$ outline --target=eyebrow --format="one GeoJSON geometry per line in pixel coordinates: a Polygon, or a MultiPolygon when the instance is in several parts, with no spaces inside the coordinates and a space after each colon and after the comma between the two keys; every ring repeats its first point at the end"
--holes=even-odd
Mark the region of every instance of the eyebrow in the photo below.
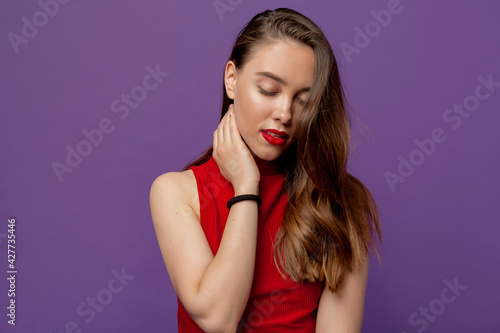
{"type": "MultiPolygon", "coordinates": [[[[270,72],[264,71],[266,72],[257,72],[256,75],[260,76],[264,76],[272,79],[286,86],[287,84],[283,79],[270,72]]],[[[305,87],[300,90],[302,91],[310,91],[311,88],[309,87],[305,87]]]]}

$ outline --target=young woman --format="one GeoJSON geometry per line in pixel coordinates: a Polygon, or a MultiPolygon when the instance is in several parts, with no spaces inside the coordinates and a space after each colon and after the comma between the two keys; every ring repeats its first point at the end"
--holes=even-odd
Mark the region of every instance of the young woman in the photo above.
{"type": "Polygon", "coordinates": [[[310,19],[291,9],[280,8],[273,11],[267,10],[255,16],[239,34],[224,70],[223,95],[220,124],[213,134],[213,145],[206,150],[203,156],[185,167],[182,172],[169,172],[158,177],[152,185],[150,199],[152,217],[159,244],[178,302],[178,332],[360,332],[362,325],[369,256],[373,249],[379,258],[375,244],[376,236],[382,241],[378,215],[374,200],[364,185],[346,171],[350,139],[349,116],[335,58],[326,37],[310,19]]]}

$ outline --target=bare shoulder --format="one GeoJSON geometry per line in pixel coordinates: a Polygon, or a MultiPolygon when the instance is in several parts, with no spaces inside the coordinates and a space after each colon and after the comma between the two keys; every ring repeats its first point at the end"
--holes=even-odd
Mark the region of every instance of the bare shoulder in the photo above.
{"type": "Polygon", "coordinates": [[[150,195],[153,196],[158,196],[168,198],[176,197],[178,201],[187,204],[196,214],[199,220],[200,216],[200,208],[197,185],[196,179],[192,170],[187,170],[179,172],[167,172],[157,177],[152,184],[150,195]]]}

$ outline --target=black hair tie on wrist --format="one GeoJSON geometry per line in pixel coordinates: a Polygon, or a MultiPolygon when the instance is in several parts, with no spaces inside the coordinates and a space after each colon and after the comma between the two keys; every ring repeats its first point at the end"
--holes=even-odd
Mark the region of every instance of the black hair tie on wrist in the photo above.
{"type": "Polygon", "coordinates": [[[227,205],[228,209],[230,209],[232,205],[233,204],[237,202],[250,199],[250,200],[254,200],[257,201],[259,207],[261,206],[262,202],[261,198],[257,195],[251,194],[246,194],[242,195],[239,195],[232,198],[228,200],[227,205]]]}

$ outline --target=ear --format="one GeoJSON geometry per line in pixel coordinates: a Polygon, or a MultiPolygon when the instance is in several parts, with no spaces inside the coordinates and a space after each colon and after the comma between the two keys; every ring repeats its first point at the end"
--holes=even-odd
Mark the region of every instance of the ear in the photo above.
{"type": "Polygon", "coordinates": [[[233,61],[228,61],[225,68],[224,82],[227,96],[231,99],[234,100],[235,94],[236,78],[237,74],[236,67],[233,61]]]}

